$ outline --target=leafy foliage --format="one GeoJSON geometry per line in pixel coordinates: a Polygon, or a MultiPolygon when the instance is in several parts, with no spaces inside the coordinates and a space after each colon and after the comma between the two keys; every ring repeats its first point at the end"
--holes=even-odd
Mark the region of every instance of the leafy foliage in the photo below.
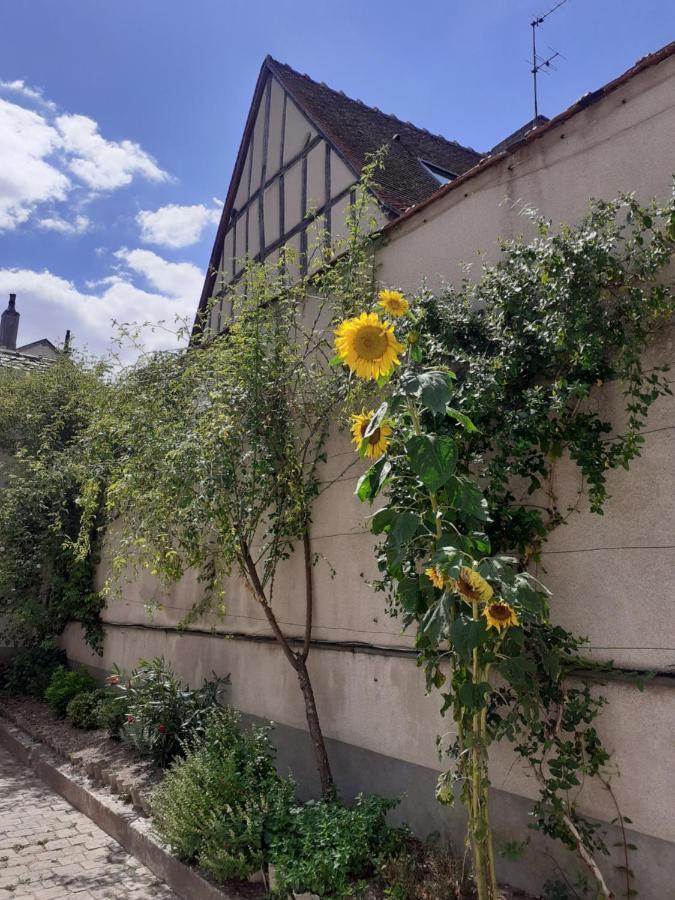
{"type": "Polygon", "coordinates": [[[235,877],[244,878],[262,865],[266,833],[271,818],[280,818],[293,801],[293,783],[278,777],[274,765],[274,752],[266,729],[253,729],[248,732],[241,732],[239,715],[231,708],[210,713],[203,740],[192,743],[184,758],[175,762],[152,797],[153,823],[159,835],[182,860],[195,863],[219,881],[235,877]]]}
{"type": "Polygon", "coordinates": [[[573,509],[559,508],[556,492],[556,467],[565,454],[576,464],[591,510],[601,515],[607,496],[607,473],[618,467],[627,468],[639,454],[644,440],[641,431],[650,408],[660,396],[671,393],[665,368],[645,366],[644,353],[657,330],[675,310],[672,287],[664,276],[675,246],[675,204],[642,206],[629,194],[611,202],[595,201],[581,224],[554,232],[550,222],[536,218],[537,238],[502,242],[499,263],[484,266],[480,278],[434,296],[427,292],[421,299],[420,344],[430,365],[458,373],[453,403],[477,426],[473,431],[454,432],[459,442],[460,471],[480,470],[490,515],[487,531],[496,550],[517,551],[525,560],[535,557],[548,531],[567,521],[573,509]],[[594,401],[599,387],[614,382],[620,387],[623,408],[609,420],[594,401]]]}
{"type": "Polygon", "coordinates": [[[361,242],[360,213],[368,205],[365,182],[350,213],[347,249],[330,267],[316,269],[326,258],[325,244],[320,236],[313,259],[301,259],[284,250],[277,265],[248,264],[241,279],[213,300],[231,308],[232,320],[225,333],[215,334],[205,326],[187,349],[172,353],[143,354],[138,364],[120,373],[107,408],[87,435],[88,454],[103,477],[83,497],[85,526],[80,537],[83,557],[89,555],[90,524],[101,505],[116,523],[111,591],[119,586],[119,578],[143,567],[165,583],[177,582],[189,568],[198,571],[204,592],[181,624],[188,624],[208,611],[224,614],[227,578],[239,575],[265,618],[299,680],[323,789],[330,790],[331,776],[306,662],[311,643],[313,600],[311,570],[316,561],[309,534],[313,502],[328,485],[320,483],[318,472],[329,427],[345,394],[343,381],[329,363],[332,352],[325,326],[336,298],[340,311],[348,309],[373,278],[372,251],[361,242]],[[278,565],[292,557],[298,547],[304,556],[305,631],[302,649],[294,649],[274,613],[274,590],[278,565]]]}
{"type": "Polygon", "coordinates": [[[96,419],[109,388],[105,380],[106,368],[103,364],[90,365],[63,355],[48,367],[25,374],[8,368],[0,368],[0,449],[7,457],[1,467],[5,484],[1,489],[0,518],[0,609],[17,644],[40,642],[60,632],[69,620],[79,619],[91,646],[98,649],[102,636],[99,614],[103,602],[93,588],[93,564],[96,557],[98,513],[94,508],[86,526],[82,522],[81,497],[87,489],[89,460],[81,455],[80,437],[96,419]],[[92,552],[84,556],[76,552],[74,544],[85,526],[92,552]]]}
{"type": "MultiPolygon", "coordinates": [[[[388,395],[377,414],[393,428],[387,452],[360,478],[356,496],[371,503],[382,494],[388,504],[371,517],[371,530],[382,538],[376,554],[391,612],[416,627],[416,644],[429,688],[441,689],[444,712],[452,712],[457,736],[448,749],[455,766],[438,781],[438,800],[452,804],[456,788],[467,808],[479,900],[498,895],[488,809],[488,758],[490,743],[507,737],[531,768],[542,790],[534,809],[534,825],[579,853],[604,897],[610,894],[593,854],[607,851],[599,826],[579,813],[573,791],[585,777],[597,777],[609,791],[609,756],[593,723],[604,702],[585,684],[571,687],[567,677],[581,666],[582,640],[549,623],[548,591],[523,568],[536,554],[547,533],[566,519],[557,508],[554,484],[555,464],[566,452],[580,469],[593,511],[600,512],[607,497],[605,471],[620,465],[627,469],[640,450],[644,420],[653,401],[670,390],[662,369],[645,370],[642,357],[652,336],[675,309],[671,287],[656,280],[672,257],[675,246],[675,200],[666,207],[641,208],[631,196],[612,203],[596,202],[582,225],[553,233],[548,222],[538,221],[538,238],[503,243],[500,263],[484,268],[480,279],[437,297],[425,292],[396,325],[398,340],[409,338],[406,362],[377,383],[388,395]],[[588,402],[594,385],[618,381],[624,390],[625,426],[616,430],[588,402]],[[518,479],[527,483],[530,496],[540,491],[549,502],[535,506],[513,493],[518,479]]],[[[630,894],[630,870],[626,865],[627,889],[630,894]]]]}
{"type": "Polygon", "coordinates": [[[99,727],[99,720],[98,713],[100,704],[106,695],[104,690],[96,690],[94,691],[78,693],[68,702],[66,709],[66,717],[71,724],[75,727],[86,730],[93,730],[99,727]]]}
{"type": "Polygon", "coordinates": [[[109,726],[116,730],[123,709],[126,722],[118,729],[122,739],[136,748],[142,755],[149,756],[158,766],[166,767],[181,750],[186,741],[195,740],[202,736],[211,713],[218,704],[224,685],[229,682],[229,676],[204,682],[200,688],[192,690],[183,684],[163,658],[156,658],[150,661],[141,660],[126,680],[117,669],[114,676],[120,693],[110,701],[116,705],[116,709],[106,708],[104,715],[108,717],[109,726]]]}
{"type": "Polygon", "coordinates": [[[335,799],[326,798],[290,808],[281,828],[278,823],[276,833],[270,843],[269,858],[275,866],[276,886],[274,891],[283,896],[294,893],[312,892],[322,897],[336,897],[349,896],[355,892],[355,880],[369,876],[400,848],[405,831],[393,829],[386,824],[386,815],[399,802],[374,796],[358,796],[351,807],[344,806],[335,799]]]}
{"type": "Polygon", "coordinates": [[[106,730],[109,736],[114,740],[120,740],[123,727],[127,719],[128,711],[127,700],[125,694],[113,694],[107,693],[99,702],[96,711],[98,728],[106,730]]]}
{"type": "Polygon", "coordinates": [[[3,688],[11,695],[25,695],[42,699],[49,684],[54,671],[66,663],[66,655],[64,651],[54,646],[50,642],[20,649],[11,658],[4,673],[3,688]]]}
{"type": "Polygon", "coordinates": [[[60,665],[53,673],[44,696],[47,703],[58,716],[65,717],[70,701],[78,695],[84,693],[91,693],[96,687],[96,681],[92,675],[84,669],[78,670],[69,670],[60,665]]]}

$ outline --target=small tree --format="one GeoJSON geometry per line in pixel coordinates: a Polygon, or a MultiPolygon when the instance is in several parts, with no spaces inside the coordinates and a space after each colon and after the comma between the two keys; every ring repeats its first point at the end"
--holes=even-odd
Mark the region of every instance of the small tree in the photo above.
{"type": "Polygon", "coordinates": [[[298,271],[329,259],[322,240],[312,261],[283,254],[278,266],[248,265],[241,280],[227,292],[224,301],[232,304],[232,323],[222,335],[204,331],[200,340],[185,351],[147,355],[118,378],[114,401],[104,419],[90,434],[90,456],[111,473],[110,483],[90,492],[90,502],[96,506],[101,493],[109,514],[118,518],[114,558],[114,575],[141,564],[165,582],[177,582],[189,568],[199,570],[204,595],[182,622],[184,626],[209,610],[227,611],[226,579],[237,573],[262,611],[285,657],[297,674],[323,792],[331,790],[332,778],[307,662],[311,647],[314,603],[313,568],[317,561],[311,546],[312,504],[329,485],[320,481],[318,469],[331,423],[344,392],[343,380],[331,365],[331,321],[347,312],[372,285],[373,263],[359,223],[368,205],[367,181],[373,168],[368,168],[350,219],[346,251],[312,276],[298,271]],[[274,611],[275,579],[280,564],[292,558],[298,547],[303,559],[304,635],[298,642],[286,634],[274,611]]]}

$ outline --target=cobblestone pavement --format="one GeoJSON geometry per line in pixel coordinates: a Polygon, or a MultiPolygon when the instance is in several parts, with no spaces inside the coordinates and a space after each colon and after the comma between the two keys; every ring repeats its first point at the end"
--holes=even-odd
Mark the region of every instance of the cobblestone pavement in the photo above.
{"type": "Polygon", "coordinates": [[[33,773],[0,747],[0,899],[29,898],[36,900],[56,900],[60,898],[112,900],[177,900],[176,896],[144,866],[90,820],[42,783],[33,773]]]}

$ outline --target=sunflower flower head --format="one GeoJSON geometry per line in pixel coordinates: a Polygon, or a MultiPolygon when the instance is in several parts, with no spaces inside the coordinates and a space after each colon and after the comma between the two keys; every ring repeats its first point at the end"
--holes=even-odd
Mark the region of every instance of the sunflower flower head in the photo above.
{"type": "Polygon", "coordinates": [[[477,602],[488,603],[491,599],[493,595],[493,589],[485,579],[476,571],[465,566],[460,569],[459,578],[453,583],[453,587],[460,595],[464,600],[470,603],[477,602]]]}
{"type": "Polygon", "coordinates": [[[499,601],[486,605],[482,612],[486,619],[488,628],[496,628],[499,632],[511,626],[517,626],[519,623],[516,612],[509,604],[504,601],[498,600],[499,601]]]}
{"type": "Polygon", "coordinates": [[[335,345],[338,357],[344,363],[359,377],[365,380],[375,380],[381,376],[388,375],[394,367],[400,364],[400,354],[406,349],[397,340],[393,332],[393,325],[380,319],[376,313],[362,313],[362,315],[342,321],[335,331],[335,345]]]}
{"type": "Polygon", "coordinates": [[[351,429],[352,441],[359,450],[363,442],[367,439],[367,445],[365,451],[365,456],[372,459],[378,458],[385,453],[389,445],[389,438],[392,432],[391,426],[386,421],[382,421],[366,439],[365,433],[374,417],[374,411],[370,410],[367,414],[364,410],[361,414],[355,414],[351,416],[352,422],[351,429]]]}
{"type": "Polygon", "coordinates": [[[425,574],[430,580],[434,586],[440,590],[443,590],[446,586],[446,580],[438,568],[434,567],[425,568],[425,574]]]}
{"type": "Polygon", "coordinates": [[[390,315],[396,318],[400,317],[406,314],[409,308],[409,304],[407,300],[401,292],[394,290],[381,290],[378,295],[379,305],[390,315]]]}

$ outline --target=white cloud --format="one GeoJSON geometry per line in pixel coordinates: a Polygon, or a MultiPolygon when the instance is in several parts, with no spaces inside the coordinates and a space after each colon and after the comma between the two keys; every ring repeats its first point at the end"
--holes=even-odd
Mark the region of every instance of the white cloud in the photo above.
{"type": "Polygon", "coordinates": [[[51,101],[45,99],[41,88],[34,87],[27,85],[23,80],[17,79],[12,81],[4,81],[0,80],[0,90],[7,92],[16,93],[20,95],[26,99],[40,104],[46,108],[52,110],[56,110],[56,104],[51,101]]]}
{"type": "Polygon", "coordinates": [[[55,105],[43,97],[41,91],[18,81],[0,81],[0,91],[16,95],[17,103],[0,97],[0,231],[14,229],[28,221],[39,206],[46,207],[46,211],[41,211],[41,227],[72,234],[84,231],[84,216],[71,223],[54,209],[55,205],[67,200],[91,199],[83,185],[94,192],[109,191],[126,186],[136,177],[155,182],[168,181],[169,177],[140,145],[130,140],[109,141],[100,134],[98,124],[87,116],[68,114],[57,115],[55,105]],[[42,108],[39,112],[21,105],[30,101],[40,103],[42,108]],[[85,184],[79,186],[72,176],[85,184]]]}
{"type": "Polygon", "coordinates": [[[88,230],[91,223],[89,218],[81,215],[77,215],[74,220],[70,222],[56,215],[44,218],[35,223],[40,230],[53,231],[65,234],[81,234],[88,230]]]}
{"type": "Polygon", "coordinates": [[[151,287],[160,291],[168,296],[178,298],[192,296],[195,312],[204,279],[203,273],[195,265],[188,263],[171,263],[151,251],[139,249],[129,250],[121,247],[114,255],[124,263],[132,271],[143,276],[151,287]]]}
{"type": "Polygon", "coordinates": [[[98,124],[88,116],[70,114],[58,116],[55,123],[61,135],[64,149],[69,156],[68,165],[69,170],[94,190],[111,190],[128,185],[136,174],[152,181],[164,181],[170,178],[138,144],[128,140],[117,142],[105,140],[98,130],[98,124]]]}
{"type": "Polygon", "coordinates": [[[220,210],[200,204],[183,206],[171,204],[159,208],[155,211],[143,210],[139,212],[136,219],[139,226],[141,241],[171,248],[182,248],[196,243],[200,238],[204,229],[210,225],[217,224],[220,218],[220,210]]]}
{"type": "Polygon", "coordinates": [[[26,221],[39,203],[64,200],[71,187],[70,179],[48,160],[60,146],[61,140],[57,131],[39,114],[7,101],[0,99],[0,133],[2,137],[0,144],[0,230],[12,229],[26,221]]]}
{"type": "MultiPolygon", "coordinates": [[[[203,277],[197,267],[184,263],[169,263],[150,251],[122,249],[115,254],[128,271],[86,284],[87,290],[82,291],[72,282],[46,270],[38,271],[27,269],[0,269],[0,296],[12,292],[17,294],[17,308],[22,315],[19,338],[21,344],[46,336],[55,342],[61,341],[67,328],[72,331],[77,346],[99,354],[108,349],[115,332],[112,321],[131,323],[165,322],[169,329],[175,326],[176,317],[190,322],[195,314],[203,277]],[[134,284],[134,275],[141,275],[147,283],[147,289],[134,284]],[[49,322],[49,332],[45,333],[45,322],[49,322]]],[[[176,338],[167,331],[144,328],[143,339],[148,350],[176,346],[176,338]]]]}

